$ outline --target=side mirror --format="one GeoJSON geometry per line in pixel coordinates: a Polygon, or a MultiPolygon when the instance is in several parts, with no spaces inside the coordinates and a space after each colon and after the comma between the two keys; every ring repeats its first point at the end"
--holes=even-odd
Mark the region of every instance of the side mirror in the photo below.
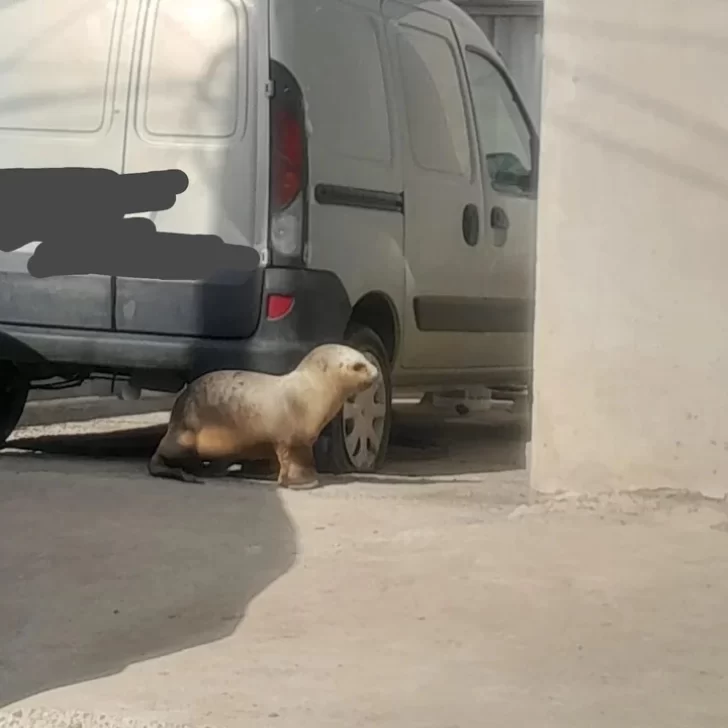
{"type": "Polygon", "coordinates": [[[486,154],[486,163],[491,180],[496,188],[517,188],[524,193],[532,190],[532,173],[525,168],[521,161],[516,155],[509,152],[486,154]]]}

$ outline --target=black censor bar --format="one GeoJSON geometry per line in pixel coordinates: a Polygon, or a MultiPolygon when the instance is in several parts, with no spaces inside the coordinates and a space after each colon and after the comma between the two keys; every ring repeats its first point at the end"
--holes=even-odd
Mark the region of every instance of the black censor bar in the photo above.
{"type": "Polygon", "coordinates": [[[125,218],[126,215],[171,209],[190,183],[184,171],[174,169],[134,174],[120,174],[104,168],[55,168],[21,169],[0,169],[0,252],[12,252],[31,242],[40,242],[28,263],[28,273],[37,278],[65,275],[91,274],[173,280],[196,280],[213,278],[222,273],[247,273],[258,267],[260,259],[256,249],[246,245],[229,245],[216,235],[189,235],[158,232],[153,222],[145,218],[125,218]]]}

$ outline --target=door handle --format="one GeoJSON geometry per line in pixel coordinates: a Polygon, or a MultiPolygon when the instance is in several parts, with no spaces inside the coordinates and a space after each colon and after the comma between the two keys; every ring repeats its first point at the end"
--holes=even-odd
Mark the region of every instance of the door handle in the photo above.
{"type": "Polygon", "coordinates": [[[509,228],[509,219],[507,214],[504,209],[498,206],[494,206],[491,211],[491,226],[493,229],[507,231],[509,228]]]}
{"type": "Polygon", "coordinates": [[[462,219],[462,232],[465,242],[470,246],[475,246],[479,238],[479,217],[478,208],[473,204],[467,204],[463,210],[462,219]]]}
{"type": "Polygon", "coordinates": [[[508,237],[508,231],[510,223],[507,213],[502,207],[496,206],[491,209],[490,220],[491,227],[495,232],[492,242],[495,247],[502,247],[506,244],[508,237]]]}

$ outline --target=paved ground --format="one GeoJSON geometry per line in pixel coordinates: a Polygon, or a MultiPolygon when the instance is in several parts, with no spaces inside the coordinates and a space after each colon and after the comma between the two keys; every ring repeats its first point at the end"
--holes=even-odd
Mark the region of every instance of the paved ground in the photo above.
{"type": "Polygon", "coordinates": [[[728,715],[728,517],[724,505],[667,494],[580,501],[529,502],[522,446],[507,427],[446,427],[433,434],[440,449],[395,448],[385,477],[335,482],[318,491],[289,493],[234,477],[198,486],[147,478],[143,463],[159,432],[146,426],[160,420],[149,415],[108,423],[106,429],[127,428],[123,435],[82,434],[103,429],[98,423],[25,431],[27,436],[54,435],[31,445],[47,454],[7,452],[0,457],[0,688],[1,728],[99,728],[184,725],[229,728],[381,726],[395,728],[587,728],[726,728],[728,715]]]}

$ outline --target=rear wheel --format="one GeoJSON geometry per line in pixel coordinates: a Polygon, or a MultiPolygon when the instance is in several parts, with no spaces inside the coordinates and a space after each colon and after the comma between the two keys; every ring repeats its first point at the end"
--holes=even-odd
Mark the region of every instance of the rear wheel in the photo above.
{"type": "Polygon", "coordinates": [[[374,472],[380,469],[386,457],[392,418],[390,366],[386,350],[379,336],[370,328],[357,324],[351,324],[346,333],[344,343],[360,351],[377,366],[382,375],[380,381],[372,387],[349,398],[344,404],[342,409],[320,435],[314,449],[318,471],[331,473],[374,472]]]}
{"type": "Polygon", "coordinates": [[[22,415],[29,393],[29,382],[14,365],[8,362],[0,362],[0,447],[3,447],[17,425],[22,415]]]}

